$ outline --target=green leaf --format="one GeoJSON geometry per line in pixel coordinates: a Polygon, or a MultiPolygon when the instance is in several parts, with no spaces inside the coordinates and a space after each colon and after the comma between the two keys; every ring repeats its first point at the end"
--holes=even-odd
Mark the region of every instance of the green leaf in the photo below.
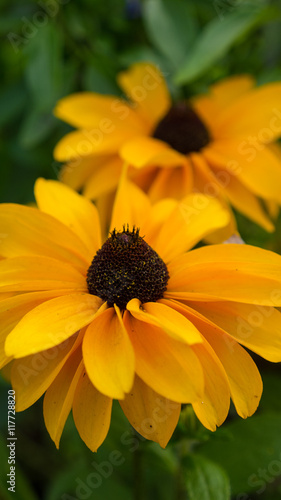
{"type": "Polygon", "coordinates": [[[88,91],[96,92],[102,94],[114,95],[118,94],[119,89],[117,85],[114,80],[112,80],[100,70],[96,65],[90,65],[85,68],[85,72],[83,76],[83,87],[88,91]]]}
{"type": "Polygon", "coordinates": [[[26,103],[26,92],[21,82],[0,90],[0,107],[1,111],[0,118],[0,126],[4,125],[16,117],[14,116],[20,115],[26,103]]]}
{"type": "Polygon", "coordinates": [[[232,495],[237,495],[253,491],[258,494],[265,490],[268,485],[272,483],[281,472],[281,436],[280,432],[281,422],[281,413],[266,414],[254,416],[246,420],[237,420],[226,425],[222,429],[218,429],[213,438],[208,442],[198,447],[198,452],[206,458],[213,460],[215,459],[218,464],[225,469],[230,479],[232,495]],[[226,429],[228,434],[225,433],[226,429]]]}
{"type": "Polygon", "coordinates": [[[32,95],[35,104],[38,110],[44,111],[52,109],[55,104],[56,100],[60,97],[64,82],[64,77],[62,59],[62,38],[60,33],[50,21],[49,23],[39,29],[34,27],[34,36],[30,40],[26,48],[26,53],[28,58],[28,62],[26,72],[26,77],[27,83],[32,95]]]}
{"type": "Polygon", "coordinates": [[[198,37],[193,47],[185,61],[175,77],[175,83],[180,85],[192,81],[200,76],[220,58],[225,55],[232,45],[262,19],[262,13],[261,8],[252,6],[251,9],[241,7],[230,13],[222,19],[217,18],[211,21],[202,31],[198,37]]]}
{"type": "Polygon", "coordinates": [[[178,469],[177,465],[177,457],[170,447],[163,449],[156,443],[143,443],[144,445],[141,450],[141,460],[145,467],[143,478],[145,486],[145,496],[146,500],[154,500],[158,498],[162,500],[169,500],[174,497],[174,493],[176,488],[176,482],[178,469]]]}
{"type": "Polygon", "coordinates": [[[49,485],[46,496],[46,500],[60,499],[65,500],[85,498],[93,498],[96,500],[102,500],[114,498],[116,500],[131,500],[131,492],[128,485],[121,483],[119,476],[119,467],[115,466],[109,461],[108,456],[104,460],[100,460],[97,455],[92,455],[90,460],[86,461],[85,457],[77,458],[74,462],[70,464],[61,472],[59,472],[49,485]]]}
{"type": "Polygon", "coordinates": [[[261,400],[259,406],[259,410],[265,412],[265,411],[270,412],[276,412],[281,413],[281,398],[275,396],[280,390],[280,373],[276,369],[276,372],[266,372],[262,374],[263,382],[263,392],[261,400]]]}
{"type": "Polygon", "coordinates": [[[230,487],[229,480],[224,470],[215,463],[199,455],[190,455],[184,459],[185,470],[184,471],[184,480],[186,489],[190,500],[230,500],[230,487]]]}
{"type": "Polygon", "coordinates": [[[49,134],[56,125],[56,119],[52,116],[51,112],[49,113],[40,112],[35,109],[27,116],[22,125],[19,136],[19,140],[22,147],[29,149],[35,146],[43,141],[49,134]]]}
{"type": "Polygon", "coordinates": [[[172,62],[175,68],[185,59],[195,36],[196,30],[195,18],[188,3],[182,0],[146,0],[143,6],[144,20],[149,38],[159,51],[164,55],[172,62]]]}

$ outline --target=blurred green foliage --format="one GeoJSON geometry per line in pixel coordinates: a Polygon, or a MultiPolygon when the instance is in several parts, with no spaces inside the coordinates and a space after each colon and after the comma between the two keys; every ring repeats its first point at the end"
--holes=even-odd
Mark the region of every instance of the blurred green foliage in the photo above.
{"type": "MultiPolygon", "coordinates": [[[[230,74],[251,73],[262,83],[281,79],[281,0],[199,0],[192,2],[185,0],[79,0],[49,0],[30,1],[1,0],[0,32],[2,39],[0,58],[2,77],[0,85],[1,164],[0,171],[0,201],[26,203],[33,200],[33,185],[36,177],[56,178],[60,167],[51,157],[55,143],[70,129],[51,114],[58,99],[74,91],[88,90],[109,94],[121,94],[116,82],[116,74],[133,62],[143,60],[155,62],[165,72],[172,94],[189,96],[206,90],[209,84],[230,74]]],[[[281,439],[280,367],[273,367],[255,356],[265,383],[264,395],[257,414],[246,421],[238,419],[233,407],[226,423],[214,434],[203,428],[188,407],[183,411],[179,425],[165,452],[156,444],[146,442],[133,432],[116,403],[110,432],[106,441],[97,454],[92,454],[80,439],[70,417],[67,423],[58,452],[44,429],[41,401],[17,417],[17,489],[15,494],[7,491],[5,471],[0,480],[0,498],[19,500],[66,500],[72,498],[92,498],[98,500],[164,499],[193,500],[275,500],[281,496],[281,439]],[[112,465],[113,450],[119,452],[119,465],[112,465]]],[[[281,218],[277,223],[277,231],[271,236],[238,214],[238,223],[245,242],[281,251],[281,218]]],[[[6,464],[7,448],[6,396],[8,384],[2,380],[0,399],[2,439],[0,443],[0,462],[6,464]]]]}

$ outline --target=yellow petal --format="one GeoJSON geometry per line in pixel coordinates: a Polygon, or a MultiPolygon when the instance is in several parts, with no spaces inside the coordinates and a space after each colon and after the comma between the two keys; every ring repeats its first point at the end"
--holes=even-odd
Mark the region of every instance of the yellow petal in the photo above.
{"type": "Polygon", "coordinates": [[[219,201],[213,198],[198,194],[191,194],[184,198],[167,218],[163,224],[155,242],[155,250],[161,252],[161,256],[165,262],[167,262],[191,248],[206,236],[219,228],[226,226],[230,219],[228,211],[223,208],[219,201]]]}
{"type": "Polygon", "coordinates": [[[162,74],[155,66],[146,62],[133,64],[128,70],[123,72],[118,75],[118,82],[120,86],[127,95],[136,105],[136,111],[152,126],[156,124],[165,114],[171,106],[171,101],[168,89],[162,74]]]}
{"type": "Polygon", "coordinates": [[[177,259],[169,265],[170,278],[165,296],[167,298],[198,300],[227,300],[273,306],[281,306],[281,294],[275,294],[280,290],[281,278],[281,256],[269,251],[248,245],[228,244],[226,245],[215,245],[198,248],[177,259]],[[277,303],[272,303],[274,298],[277,303]]]}
{"type": "Polygon", "coordinates": [[[41,178],[36,181],[35,188],[35,195],[38,206],[40,210],[47,213],[57,219],[70,229],[81,239],[88,251],[89,258],[92,259],[96,252],[101,246],[101,241],[99,217],[96,207],[88,200],[81,196],[64,184],[50,180],[47,181],[41,178]]]}
{"type": "Polygon", "coordinates": [[[52,299],[38,306],[24,316],[8,336],[6,342],[6,351],[7,355],[12,355],[17,358],[29,355],[50,348],[59,344],[90,323],[93,319],[102,302],[97,296],[79,293],[52,299]]]}
{"type": "Polygon", "coordinates": [[[192,191],[193,185],[193,175],[192,168],[187,158],[185,166],[176,167],[164,169],[159,169],[157,174],[152,181],[148,191],[149,198],[153,202],[160,200],[164,197],[170,197],[175,198],[179,200],[183,198],[188,193],[192,191]]]}
{"type": "Polygon", "coordinates": [[[0,302],[0,323],[1,327],[0,336],[0,368],[6,365],[13,357],[7,357],[4,349],[5,341],[7,336],[25,314],[38,305],[43,302],[54,297],[64,295],[67,291],[56,290],[54,291],[26,293],[5,299],[0,302]]]}
{"type": "Polygon", "coordinates": [[[276,220],[279,214],[280,208],[277,202],[270,200],[264,200],[265,205],[268,213],[271,218],[276,220]]]}
{"type": "MultiPolygon", "coordinates": [[[[176,340],[190,345],[202,342],[202,338],[197,329],[183,316],[175,311],[167,305],[159,302],[148,302],[142,305],[138,299],[132,299],[127,305],[127,310],[138,320],[158,327],[164,330],[164,332],[176,340]]],[[[146,329],[146,324],[141,327],[146,329]]]]}
{"type": "Polygon", "coordinates": [[[103,133],[100,129],[86,130],[80,130],[71,132],[65,136],[59,141],[54,150],[54,156],[56,160],[61,162],[77,160],[90,155],[108,155],[116,153],[119,151],[123,143],[124,143],[138,134],[134,129],[129,129],[117,128],[111,133],[103,133]]]}
{"type": "Polygon", "coordinates": [[[192,98],[191,102],[192,106],[196,111],[207,126],[213,137],[217,135],[219,136],[216,126],[221,114],[234,102],[252,89],[255,83],[254,79],[249,75],[239,75],[224,79],[211,86],[209,95],[200,95],[192,98]]]}
{"type": "Polygon", "coordinates": [[[228,170],[230,165],[236,164],[236,171],[237,179],[241,182],[249,189],[257,195],[268,199],[272,199],[281,202],[281,165],[279,159],[270,149],[263,145],[259,150],[248,146],[247,140],[242,141],[233,140],[216,141],[212,146],[212,150],[216,151],[219,155],[219,161],[218,166],[228,170]]]}
{"type": "Polygon", "coordinates": [[[136,372],[143,381],[156,392],[160,394],[164,397],[180,403],[182,402],[186,403],[191,402],[201,397],[203,393],[203,371],[197,358],[189,345],[176,341],[164,333],[161,329],[147,323],[135,319],[127,310],[124,315],[124,323],[129,335],[135,351],[136,361],[136,372]]]}
{"type": "Polygon", "coordinates": [[[217,119],[221,112],[220,106],[216,102],[214,98],[209,95],[200,95],[191,99],[191,103],[192,107],[199,116],[213,137],[216,131],[215,127],[217,119]]]}
{"type": "Polygon", "coordinates": [[[222,110],[233,103],[236,99],[241,97],[248,92],[255,86],[255,82],[254,78],[250,75],[237,75],[221,80],[211,86],[211,96],[215,101],[217,105],[219,105],[222,110]]]}
{"type": "MultiPolygon", "coordinates": [[[[16,295],[12,292],[0,292],[0,301],[5,300],[9,298],[13,297],[16,295]]],[[[0,260],[2,260],[1,258],[0,260]]]]}
{"type": "MultiPolygon", "coordinates": [[[[229,383],[224,368],[216,354],[206,340],[202,338],[203,342],[192,346],[193,350],[202,364],[204,375],[205,384],[203,397],[198,401],[192,403],[196,414],[205,427],[213,431],[216,430],[216,426],[221,425],[225,419],[229,410],[230,398],[230,392],[229,383]]],[[[187,312],[185,307],[172,301],[167,301],[163,300],[162,302],[169,305],[189,319],[187,312]]],[[[189,315],[192,322],[193,320],[192,315],[189,315]]]]}
{"type": "MultiPolygon", "coordinates": [[[[223,177],[222,179],[214,174],[217,172],[213,172],[208,161],[208,156],[204,153],[210,149],[211,151],[211,146],[204,149],[201,154],[195,153],[191,153],[190,156],[191,161],[194,171],[194,179],[195,189],[199,191],[208,196],[219,196],[223,194],[223,190],[226,183],[227,185],[229,181],[228,177],[225,182],[223,177]]],[[[223,170],[222,173],[225,177],[225,173],[223,170]]]]}
{"type": "Polygon", "coordinates": [[[108,237],[111,217],[116,196],[116,191],[112,191],[101,196],[95,202],[98,209],[100,219],[101,227],[102,241],[105,241],[108,237]]]}
{"type": "Polygon", "coordinates": [[[92,384],[85,371],[81,376],[75,392],[73,406],[73,418],[78,431],[81,438],[93,452],[97,451],[98,447],[102,444],[107,435],[109,429],[111,417],[112,400],[99,392],[97,390],[92,384]]]}
{"type": "MultiPolygon", "coordinates": [[[[262,392],[262,381],[258,369],[249,354],[229,335],[222,329],[217,326],[217,320],[213,318],[214,322],[204,316],[207,309],[207,316],[212,317],[212,308],[219,310],[221,304],[213,303],[200,305],[201,303],[195,303],[189,302],[189,306],[169,301],[171,306],[182,312],[201,332],[216,354],[222,364],[228,379],[232,399],[238,413],[242,418],[246,418],[255,412],[259,403],[262,392]],[[201,310],[202,314],[197,311],[201,310]]],[[[237,326],[237,317],[233,317],[229,318],[231,323],[237,326]]],[[[254,306],[242,306],[249,308],[254,306]]]]}
{"type": "Polygon", "coordinates": [[[153,204],[149,212],[149,217],[143,222],[142,226],[143,234],[145,234],[145,240],[154,250],[155,246],[155,242],[157,241],[158,234],[163,224],[170,215],[175,209],[179,203],[175,199],[165,198],[153,204]]]}
{"type": "MultiPolygon", "coordinates": [[[[238,180],[237,176],[229,174],[228,182],[224,189],[233,207],[262,227],[267,231],[271,232],[274,231],[274,226],[270,219],[269,219],[257,197],[242,183],[238,180]]],[[[216,173],[218,172],[218,167],[212,166],[216,173]]],[[[220,173],[222,171],[220,167],[219,169],[220,173]]]]}
{"type": "Polygon", "coordinates": [[[123,231],[123,226],[129,224],[131,229],[134,225],[138,228],[141,228],[143,222],[148,216],[150,208],[150,203],[148,198],[143,191],[126,178],[126,170],[124,168],[120,181],[113,208],[110,229],[111,232],[115,227],[119,231],[123,231]]]}
{"type": "Polygon", "coordinates": [[[26,311],[32,308],[36,305],[41,303],[46,300],[69,293],[69,291],[65,290],[52,290],[48,291],[33,292],[21,294],[14,294],[9,297],[1,297],[0,306],[0,319],[1,329],[5,329],[9,327],[10,322],[16,321],[24,315],[26,311]]]}
{"type": "Polygon", "coordinates": [[[68,185],[73,189],[78,191],[82,188],[93,173],[97,169],[103,168],[103,165],[106,164],[112,160],[112,158],[116,158],[116,156],[104,155],[106,156],[91,156],[81,157],[76,160],[69,162],[63,166],[60,171],[58,176],[59,180],[68,185]]]}
{"type": "Polygon", "coordinates": [[[76,335],[66,340],[58,346],[52,348],[14,361],[13,363],[11,379],[12,385],[17,395],[16,407],[18,411],[23,411],[37,401],[48,388],[58,374],[71,353],[77,348],[80,342],[80,338],[76,335]]]}
{"type": "Polygon", "coordinates": [[[259,201],[254,194],[239,181],[236,174],[236,164],[229,161],[228,170],[219,165],[218,155],[212,146],[205,148],[202,155],[192,154],[192,160],[195,169],[194,178],[195,188],[204,193],[221,198],[228,198],[232,205],[238,210],[268,231],[273,231],[274,227],[272,223],[266,215],[259,201]],[[230,172],[233,167],[233,174],[230,172]]]}
{"type": "Polygon", "coordinates": [[[217,426],[221,425],[227,416],[229,410],[230,400],[230,390],[226,374],[220,361],[213,350],[205,340],[204,343],[200,345],[194,345],[193,349],[201,363],[203,368],[205,381],[205,388],[203,398],[197,402],[192,403],[194,411],[204,426],[213,431],[215,431],[217,426]]]}
{"type": "MultiPolygon", "coordinates": [[[[272,307],[266,307],[253,304],[253,305],[225,302],[204,303],[204,306],[199,303],[193,306],[202,314],[212,321],[229,334],[237,341],[266,359],[273,362],[281,362],[281,313],[272,307]]],[[[272,295],[272,302],[275,296],[279,296],[278,304],[279,304],[281,295],[280,290],[276,289],[272,295]]]]}
{"type": "Polygon", "coordinates": [[[2,368],[6,367],[13,359],[13,357],[11,356],[6,356],[5,350],[4,345],[5,347],[5,341],[6,337],[5,336],[3,340],[1,337],[0,342],[0,368],[2,371],[2,368]]]}
{"type": "Polygon", "coordinates": [[[5,257],[14,257],[22,255],[43,255],[66,261],[79,268],[86,268],[88,261],[88,253],[86,248],[78,237],[67,227],[59,221],[49,215],[39,211],[38,209],[14,204],[2,204],[0,208],[0,232],[2,236],[0,239],[0,254],[5,257]]]}
{"type": "Polygon", "coordinates": [[[11,371],[13,363],[13,360],[9,362],[1,369],[1,377],[10,384],[11,384],[11,371]]]}
{"type": "Polygon", "coordinates": [[[271,142],[281,136],[281,116],[279,111],[281,104],[281,84],[278,82],[273,82],[259,87],[247,93],[236,100],[221,114],[217,128],[221,138],[242,137],[249,135],[253,135],[261,141],[265,143],[271,142]]]}
{"type": "Polygon", "coordinates": [[[228,211],[230,219],[228,224],[222,228],[214,231],[205,237],[206,241],[213,243],[221,243],[237,232],[237,228],[235,218],[227,199],[226,194],[223,190],[223,185],[221,182],[220,173],[217,178],[206,161],[205,156],[205,152],[208,148],[205,148],[201,155],[197,154],[191,154],[190,156],[194,171],[193,170],[194,182],[194,190],[197,192],[201,192],[209,196],[218,198],[223,208],[228,211]]]}
{"type": "Polygon", "coordinates": [[[116,399],[124,399],[125,393],[129,392],[133,384],[134,376],[134,352],[118,308],[115,309],[111,307],[95,318],[87,329],[83,343],[83,357],[87,373],[91,381],[98,391],[107,396],[116,399]]]}
{"type": "Polygon", "coordinates": [[[82,356],[81,350],[77,349],[68,359],[55,379],[47,390],[44,398],[43,407],[44,421],[51,438],[54,442],[57,448],[59,448],[59,443],[64,426],[71,409],[77,384],[84,370],[84,365],[81,360],[82,356]]]}
{"type": "Polygon", "coordinates": [[[73,94],[62,99],[58,103],[54,111],[55,115],[66,122],[77,128],[87,129],[91,130],[95,129],[100,132],[106,134],[113,134],[117,127],[129,128],[134,128],[138,131],[143,130],[143,125],[142,121],[138,115],[126,102],[115,96],[109,96],[87,92],[83,92],[73,94]]]}
{"type": "Polygon", "coordinates": [[[27,256],[25,257],[14,257],[0,261],[0,274],[1,278],[0,285],[0,290],[7,291],[21,292],[51,290],[58,290],[87,291],[86,280],[84,276],[71,266],[61,261],[47,257],[27,256]]]}
{"type": "Polygon", "coordinates": [[[234,341],[232,343],[231,339],[220,336],[214,333],[217,329],[204,326],[204,335],[207,340],[214,350],[221,362],[227,375],[230,387],[231,397],[236,408],[237,413],[243,418],[250,416],[256,411],[261,397],[263,386],[261,377],[255,364],[249,354],[234,341]]]}
{"type": "Polygon", "coordinates": [[[228,224],[222,228],[208,234],[204,239],[205,242],[209,244],[215,244],[224,243],[231,238],[235,237],[240,238],[236,223],[235,216],[230,207],[224,200],[220,200],[222,205],[228,212],[230,218],[228,224]]]}
{"type": "Polygon", "coordinates": [[[132,180],[139,187],[144,191],[147,192],[151,184],[158,174],[160,170],[160,168],[155,166],[149,166],[139,169],[137,169],[131,165],[129,165],[128,168],[128,178],[132,180]]]}
{"type": "Polygon", "coordinates": [[[120,179],[123,163],[118,156],[103,163],[103,164],[100,168],[96,168],[88,179],[86,183],[85,188],[83,191],[83,195],[90,199],[96,200],[95,199],[116,188],[120,179]]]}
{"type": "Polygon", "coordinates": [[[125,142],[120,150],[120,156],[124,161],[133,166],[140,169],[148,166],[175,167],[181,165],[186,165],[186,160],[185,156],[179,153],[162,141],[151,137],[138,136],[125,142]]]}
{"type": "Polygon", "coordinates": [[[147,385],[136,375],[134,385],[130,392],[120,404],[126,416],[130,423],[136,430],[139,434],[148,439],[159,443],[162,448],[165,448],[171,437],[178,422],[180,414],[181,405],[172,401],[162,397],[147,385]]]}

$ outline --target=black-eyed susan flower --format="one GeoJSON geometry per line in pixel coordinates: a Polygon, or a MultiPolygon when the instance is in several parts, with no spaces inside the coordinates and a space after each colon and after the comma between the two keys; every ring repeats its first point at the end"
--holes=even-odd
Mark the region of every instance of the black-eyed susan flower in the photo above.
{"type": "Polygon", "coordinates": [[[72,410],[75,423],[81,437],[92,450],[96,450],[106,437],[110,425],[112,401],[117,399],[129,421],[139,433],[163,446],[168,442],[178,421],[181,403],[190,403],[203,424],[212,431],[226,419],[231,396],[239,415],[244,418],[256,411],[262,391],[262,382],[256,366],[241,344],[272,361],[281,361],[280,313],[272,306],[281,306],[281,257],[270,252],[246,245],[234,244],[207,246],[191,250],[206,235],[228,223],[229,214],[216,199],[199,194],[190,194],[180,203],[172,199],[165,199],[152,205],[147,196],[123,176],[115,201],[110,231],[105,241],[101,241],[98,211],[92,203],[59,182],[40,179],[36,182],[35,193],[38,208],[3,203],[0,209],[1,256],[0,267],[0,356],[1,366],[11,366],[11,381],[16,394],[17,411],[21,411],[30,406],[44,394],[44,416],[47,429],[57,446],[68,414],[72,410]],[[256,323],[256,315],[263,317],[256,323]]]}
{"type": "Polygon", "coordinates": [[[55,111],[56,116],[80,129],[65,136],[57,145],[54,154],[58,161],[67,163],[62,172],[62,180],[76,189],[84,188],[84,194],[91,199],[97,199],[116,187],[124,160],[130,165],[129,175],[154,201],[169,195],[179,199],[194,189],[202,193],[226,199],[239,211],[269,231],[274,229],[268,213],[274,215],[281,200],[281,153],[275,141],[281,136],[281,83],[270,83],[257,88],[252,76],[237,76],[226,79],[212,86],[209,94],[196,97],[190,100],[173,103],[162,75],[155,67],[147,63],[138,63],[119,75],[118,82],[130,101],[122,101],[115,97],[86,92],[68,96],[59,102],[55,111]],[[264,210],[263,199],[268,210],[264,210]]]}

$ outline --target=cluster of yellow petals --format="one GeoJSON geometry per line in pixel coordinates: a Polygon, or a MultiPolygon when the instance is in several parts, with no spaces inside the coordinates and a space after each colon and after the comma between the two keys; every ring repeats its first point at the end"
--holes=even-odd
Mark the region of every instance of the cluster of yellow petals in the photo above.
{"type": "MultiPolygon", "coordinates": [[[[280,82],[264,84],[258,88],[250,75],[230,77],[213,85],[207,95],[195,96],[189,103],[209,130],[210,142],[198,152],[191,152],[185,155],[176,151],[168,144],[153,137],[153,132],[159,121],[165,116],[173,103],[163,76],[157,68],[147,63],[138,63],[119,75],[118,83],[130,101],[88,92],[74,94],[61,100],[55,110],[55,115],[78,129],[68,134],[59,141],[53,154],[58,161],[67,163],[62,172],[62,180],[75,189],[83,189],[83,194],[91,199],[99,199],[114,191],[118,183],[124,161],[129,165],[129,175],[154,201],[167,197],[180,199],[193,190],[209,195],[215,195],[236,209],[268,231],[274,231],[272,217],[277,214],[281,199],[281,149],[276,141],[281,135],[281,86],[280,82]]],[[[233,216],[226,236],[234,232],[235,224],[233,216]]]]}
{"type": "Polygon", "coordinates": [[[143,436],[165,447],[177,424],[182,403],[189,403],[204,426],[213,431],[226,419],[231,398],[238,413],[244,419],[256,411],[262,392],[262,381],[256,365],[243,346],[274,362],[281,361],[281,313],[275,308],[281,306],[281,256],[262,249],[240,244],[218,244],[193,248],[204,239],[220,239],[237,231],[230,204],[269,231],[274,230],[269,214],[276,215],[281,199],[280,151],[275,141],[281,134],[281,120],[278,109],[281,102],[281,84],[270,84],[256,88],[250,76],[236,77],[214,85],[208,95],[195,98],[190,103],[210,131],[210,141],[201,151],[182,154],[153,136],[153,130],[171,106],[171,99],[163,77],[153,65],[140,63],[120,75],[118,80],[130,103],[115,97],[84,93],[67,97],[58,103],[55,114],[78,129],[62,138],[55,150],[56,160],[66,162],[62,175],[63,183],[38,179],[35,186],[36,208],[2,203],[0,212],[0,366],[11,379],[18,411],[26,409],[44,394],[44,419],[48,430],[57,447],[67,418],[71,410],[79,434],[91,450],[96,451],[108,434],[113,400],[118,400],[131,425],[143,436]],[[154,302],[142,303],[134,296],[123,310],[90,293],[87,286],[87,272],[95,255],[113,230],[122,231],[124,225],[137,228],[167,266],[169,278],[163,297],[154,302]],[[74,191],[83,188],[85,197],[74,191]]]}

